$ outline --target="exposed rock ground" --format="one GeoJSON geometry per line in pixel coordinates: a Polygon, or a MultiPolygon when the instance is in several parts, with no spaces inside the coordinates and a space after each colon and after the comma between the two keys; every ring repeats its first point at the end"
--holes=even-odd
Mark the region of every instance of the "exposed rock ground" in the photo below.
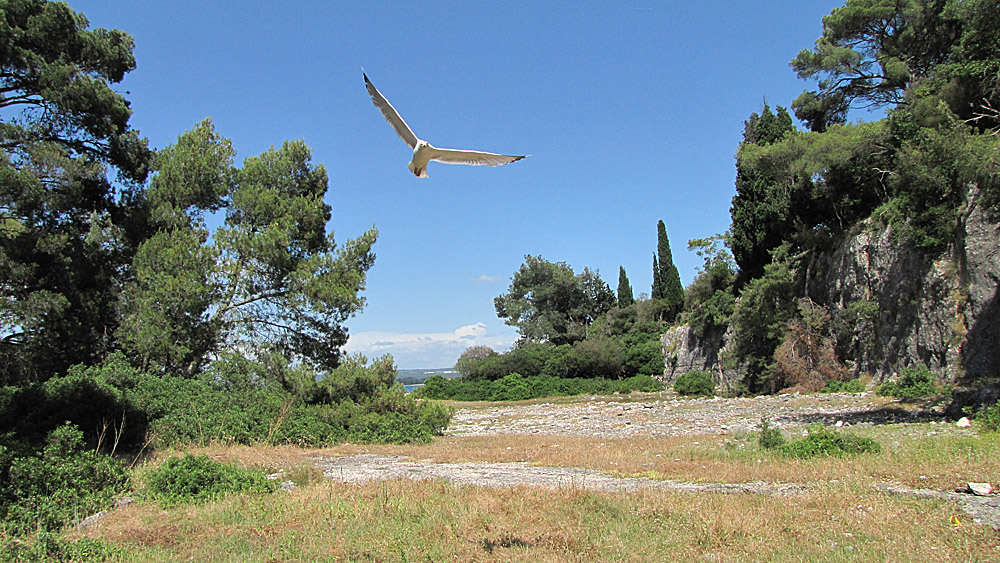
{"type": "Polygon", "coordinates": [[[471,436],[502,434],[538,434],[616,438],[701,435],[714,435],[755,431],[766,417],[774,428],[794,428],[816,422],[831,424],[841,421],[850,426],[858,426],[934,419],[939,417],[933,413],[886,408],[883,401],[874,400],[869,393],[837,393],[833,394],[803,395],[790,394],[742,398],[685,398],[665,394],[661,397],[645,396],[645,400],[637,402],[628,397],[596,397],[589,401],[566,404],[548,403],[498,406],[486,409],[461,409],[454,416],[446,435],[471,436]]]}

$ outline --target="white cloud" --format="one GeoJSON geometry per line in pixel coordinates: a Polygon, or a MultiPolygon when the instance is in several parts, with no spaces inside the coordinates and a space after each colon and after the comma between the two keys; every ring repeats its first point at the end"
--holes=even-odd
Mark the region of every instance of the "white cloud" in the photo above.
{"type": "Polygon", "coordinates": [[[499,282],[502,278],[499,276],[491,276],[483,274],[470,280],[470,283],[477,284],[493,284],[499,282]]]}
{"type": "Polygon", "coordinates": [[[452,367],[465,348],[484,344],[498,351],[504,351],[512,345],[518,336],[513,330],[499,334],[491,334],[486,324],[477,321],[477,323],[460,327],[452,332],[432,333],[399,333],[370,331],[351,334],[349,340],[344,349],[347,353],[362,353],[371,359],[389,352],[399,367],[404,369],[452,367]]]}

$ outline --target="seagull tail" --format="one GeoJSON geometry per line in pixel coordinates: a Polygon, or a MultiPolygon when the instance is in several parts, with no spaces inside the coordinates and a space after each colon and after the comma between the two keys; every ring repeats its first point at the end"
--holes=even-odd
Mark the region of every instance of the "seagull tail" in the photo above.
{"type": "Polygon", "coordinates": [[[407,165],[410,171],[418,178],[429,178],[426,170],[426,165],[421,168],[415,167],[412,161],[407,165]]]}

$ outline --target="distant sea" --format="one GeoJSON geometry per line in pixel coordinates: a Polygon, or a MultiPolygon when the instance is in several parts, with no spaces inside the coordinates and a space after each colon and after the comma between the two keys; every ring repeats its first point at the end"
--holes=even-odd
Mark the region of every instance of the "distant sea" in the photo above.
{"type": "Polygon", "coordinates": [[[425,380],[435,375],[439,375],[447,379],[453,379],[461,376],[460,373],[451,368],[442,368],[438,369],[399,369],[397,375],[397,381],[403,383],[407,393],[411,392],[422,385],[425,380]]]}

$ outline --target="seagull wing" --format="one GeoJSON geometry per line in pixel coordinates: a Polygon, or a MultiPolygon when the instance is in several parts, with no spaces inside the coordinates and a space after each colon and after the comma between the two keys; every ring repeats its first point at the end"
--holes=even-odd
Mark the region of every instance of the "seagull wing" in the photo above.
{"type": "Polygon", "coordinates": [[[454,164],[481,165],[487,165],[493,167],[506,164],[520,160],[529,155],[516,156],[469,150],[445,149],[441,148],[431,147],[431,155],[430,159],[445,163],[454,164]]]}
{"type": "Polygon", "coordinates": [[[386,99],[373,85],[367,77],[365,73],[363,73],[366,86],[374,105],[379,109],[385,118],[402,140],[412,148],[416,145],[418,139],[406,123],[400,116],[395,109],[386,99]]]}

